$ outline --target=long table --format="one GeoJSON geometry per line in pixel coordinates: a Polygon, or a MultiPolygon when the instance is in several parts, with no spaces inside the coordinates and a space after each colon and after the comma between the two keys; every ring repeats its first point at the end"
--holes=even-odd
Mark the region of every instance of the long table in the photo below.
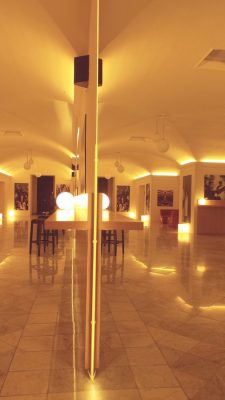
{"type": "MultiPolygon", "coordinates": [[[[64,230],[68,229],[87,230],[89,225],[88,224],[87,211],[85,208],[84,210],[66,211],[62,210],[58,210],[55,212],[45,220],[45,229],[54,230],[64,230]]],[[[114,212],[110,211],[102,211],[102,218],[99,222],[99,228],[102,230],[143,230],[143,222],[129,218],[119,213],[114,212]]]]}

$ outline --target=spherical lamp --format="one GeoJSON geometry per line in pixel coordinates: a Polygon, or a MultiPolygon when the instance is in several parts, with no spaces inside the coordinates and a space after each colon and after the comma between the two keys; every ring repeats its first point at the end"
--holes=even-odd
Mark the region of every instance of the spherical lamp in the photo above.
{"type": "Polygon", "coordinates": [[[169,142],[165,139],[164,138],[162,139],[158,142],[157,143],[157,147],[158,151],[163,153],[168,151],[169,147],[169,142]]]}
{"type": "Polygon", "coordinates": [[[57,196],[56,201],[57,207],[63,210],[69,210],[73,208],[74,202],[74,198],[72,194],[68,192],[62,192],[57,196]]]}
{"type": "Polygon", "coordinates": [[[108,196],[104,193],[102,195],[102,209],[104,210],[108,208],[110,203],[110,200],[108,196]]]}

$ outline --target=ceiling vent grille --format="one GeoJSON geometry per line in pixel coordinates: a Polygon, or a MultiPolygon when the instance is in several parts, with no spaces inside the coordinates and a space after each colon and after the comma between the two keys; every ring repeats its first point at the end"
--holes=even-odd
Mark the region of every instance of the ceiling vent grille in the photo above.
{"type": "Polygon", "coordinates": [[[21,136],[19,137],[23,136],[22,132],[18,130],[4,130],[3,132],[3,136],[6,137],[13,137],[11,136],[15,137],[16,135],[16,137],[21,136]]]}
{"type": "Polygon", "coordinates": [[[144,142],[145,142],[149,139],[147,137],[141,136],[131,136],[129,139],[129,141],[144,142]]]}

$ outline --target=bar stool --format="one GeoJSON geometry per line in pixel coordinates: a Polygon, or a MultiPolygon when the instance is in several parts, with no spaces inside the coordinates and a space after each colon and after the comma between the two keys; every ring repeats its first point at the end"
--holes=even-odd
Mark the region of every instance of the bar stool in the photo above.
{"type": "Polygon", "coordinates": [[[115,230],[103,230],[102,233],[102,247],[106,245],[107,245],[108,249],[108,253],[110,253],[110,248],[112,244],[114,247],[114,254],[116,257],[117,253],[117,245],[121,243],[122,243],[122,252],[124,255],[124,230],[121,230],[121,239],[118,238],[117,231],[115,230]]]}
{"type": "Polygon", "coordinates": [[[30,255],[32,252],[32,245],[33,243],[37,244],[38,248],[38,256],[40,256],[41,244],[42,242],[44,245],[44,253],[49,243],[52,243],[52,252],[54,255],[55,247],[55,236],[57,239],[57,233],[53,230],[45,230],[44,223],[46,217],[40,216],[39,217],[31,220],[30,236],[29,251],[30,255]],[[34,238],[34,226],[36,226],[36,238],[34,238]]]}
{"type": "Polygon", "coordinates": [[[31,220],[30,236],[29,247],[29,252],[31,255],[32,249],[32,245],[33,243],[37,244],[38,248],[38,256],[40,256],[40,252],[41,242],[44,242],[45,244],[45,235],[44,224],[44,220],[39,218],[36,218],[31,220]],[[36,226],[36,237],[34,240],[34,226],[36,226]],[[43,240],[42,238],[43,235],[43,240]]]}

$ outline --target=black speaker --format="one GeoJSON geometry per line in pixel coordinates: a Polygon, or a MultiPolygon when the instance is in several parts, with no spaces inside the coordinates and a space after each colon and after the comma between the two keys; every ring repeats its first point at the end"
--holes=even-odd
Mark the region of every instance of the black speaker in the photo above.
{"type": "MultiPolygon", "coordinates": [[[[83,56],[75,57],[74,60],[74,84],[83,87],[88,87],[89,81],[89,55],[85,55],[83,56]]],[[[102,59],[98,59],[98,86],[102,86],[102,59]]]]}

